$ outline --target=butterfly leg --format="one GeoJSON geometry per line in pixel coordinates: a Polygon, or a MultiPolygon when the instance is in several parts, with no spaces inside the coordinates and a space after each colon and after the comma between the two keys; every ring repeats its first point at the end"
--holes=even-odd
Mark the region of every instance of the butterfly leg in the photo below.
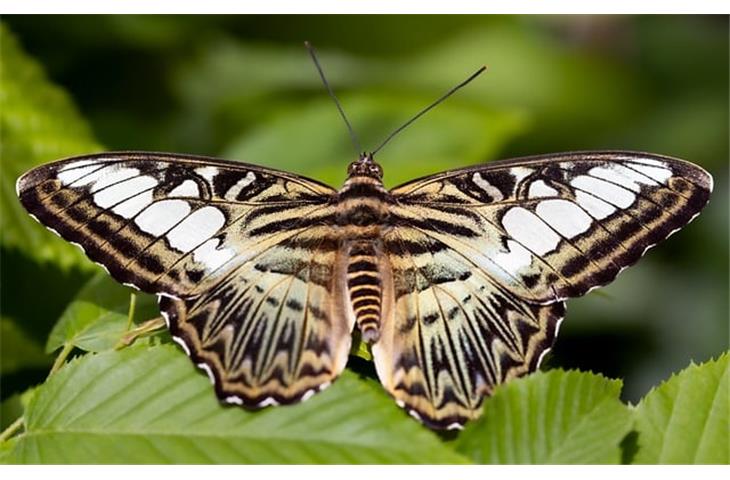
{"type": "Polygon", "coordinates": [[[126,332],[121,338],[115,347],[115,349],[121,349],[130,345],[140,337],[166,328],[166,324],[163,317],[156,317],[147,321],[146,321],[137,327],[126,332]]]}

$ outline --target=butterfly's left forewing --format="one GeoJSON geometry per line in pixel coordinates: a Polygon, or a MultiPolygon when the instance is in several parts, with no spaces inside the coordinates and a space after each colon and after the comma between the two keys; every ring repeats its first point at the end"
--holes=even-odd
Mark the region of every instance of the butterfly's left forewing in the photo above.
{"type": "Polygon", "coordinates": [[[189,297],[206,289],[228,270],[252,255],[291,236],[315,223],[325,221],[332,213],[328,203],[335,190],[308,179],[252,165],[200,157],[139,152],[112,152],[59,161],[33,169],[18,180],[18,195],[24,207],[42,223],[66,239],[81,246],[89,257],[106,268],[115,279],[147,292],[189,297]]]}
{"type": "Polygon", "coordinates": [[[383,335],[372,351],[381,381],[392,395],[415,415],[438,427],[457,426],[478,415],[482,397],[504,380],[534,370],[553,341],[563,310],[563,300],[612,281],[622,269],[638,260],[646,250],[689,222],[707,202],[713,181],[704,170],[686,162],[649,154],[618,152],[586,152],[517,159],[439,174],[392,189],[395,201],[389,213],[393,227],[383,240],[390,261],[394,296],[383,322],[383,335]]]}
{"type": "Polygon", "coordinates": [[[334,212],[331,202],[334,190],[313,180],[252,165],[207,158],[154,153],[114,152],[69,159],[33,169],[18,181],[18,195],[27,210],[60,236],[81,246],[90,258],[105,267],[115,279],[161,297],[161,309],[173,334],[201,368],[208,370],[222,399],[253,406],[294,401],[327,384],[343,369],[350,343],[351,318],[343,314],[344,296],[331,279],[337,261],[337,240],[324,225],[331,224],[334,212]]]}

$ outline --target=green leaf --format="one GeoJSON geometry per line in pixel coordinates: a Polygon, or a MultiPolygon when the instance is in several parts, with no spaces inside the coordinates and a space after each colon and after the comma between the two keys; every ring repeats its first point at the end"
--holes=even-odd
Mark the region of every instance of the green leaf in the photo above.
{"type": "Polygon", "coordinates": [[[226,407],[219,403],[207,378],[195,369],[187,357],[170,344],[154,347],[138,347],[87,355],[68,364],[38,389],[26,412],[27,430],[19,436],[7,461],[17,463],[385,463],[464,463],[465,459],[440,443],[437,437],[405,414],[382,390],[347,371],[327,390],[300,404],[269,408],[254,412],[237,407],[226,407]]]}
{"type": "Polygon", "coordinates": [[[4,430],[18,418],[23,415],[24,410],[24,406],[21,398],[21,394],[16,393],[1,402],[0,405],[0,432],[4,431],[4,430]]]}
{"type": "Polygon", "coordinates": [[[728,435],[730,420],[730,399],[728,393],[730,386],[729,354],[725,353],[718,359],[699,365],[692,365],[651,391],[636,407],[636,426],[639,450],[633,463],[648,464],[730,464],[730,451],[728,435]]]}
{"type": "Polygon", "coordinates": [[[10,374],[28,368],[33,368],[49,366],[52,362],[52,358],[47,355],[43,350],[42,346],[30,337],[12,320],[5,317],[0,317],[0,374],[10,374]]]}
{"type": "Polygon", "coordinates": [[[30,217],[18,201],[15,190],[16,179],[27,170],[40,164],[75,154],[88,153],[100,150],[100,146],[93,140],[89,129],[64,91],[51,84],[40,66],[22,51],[17,41],[4,24],[0,24],[0,129],[2,133],[0,140],[0,223],[1,241],[4,246],[20,249],[32,259],[53,261],[64,267],[74,265],[92,268],[93,264],[84,258],[82,253],[71,245],[53,236],[30,217]]]}
{"type": "Polygon", "coordinates": [[[350,355],[356,356],[361,358],[367,361],[372,361],[373,359],[372,353],[368,344],[362,340],[360,333],[356,328],[352,334],[352,343],[350,351],[350,355]]]}
{"type": "Polygon", "coordinates": [[[598,375],[573,371],[553,370],[545,373],[540,372],[508,383],[498,389],[493,397],[487,399],[482,417],[468,426],[456,442],[457,449],[477,463],[518,464],[615,464],[621,461],[620,443],[630,430],[632,420],[630,410],[618,400],[622,381],[608,379],[598,375]]]}
{"type": "Polygon", "coordinates": [[[110,349],[114,347],[127,330],[130,301],[130,295],[134,292],[137,296],[134,318],[137,323],[159,316],[159,310],[153,296],[137,292],[116,282],[105,272],[98,272],[81,290],[74,300],[68,305],[51,332],[46,347],[46,352],[51,352],[68,343],[83,350],[96,352],[110,349]]]}

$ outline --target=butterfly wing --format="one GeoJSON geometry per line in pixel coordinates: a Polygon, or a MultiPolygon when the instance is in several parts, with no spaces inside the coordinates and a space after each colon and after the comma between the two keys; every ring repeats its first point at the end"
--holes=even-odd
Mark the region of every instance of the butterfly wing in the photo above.
{"type": "Polygon", "coordinates": [[[683,161],[650,154],[623,152],[581,152],[517,159],[443,173],[409,183],[391,190],[396,201],[390,212],[394,228],[387,234],[384,245],[391,262],[393,291],[390,309],[383,320],[384,340],[375,345],[373,352],[380,379],[395,398],[417,416],[437,427],[457,426],[478,415],[482,397],[504,380],[534,370],[552,342],[563,313],[562,301],[611,282],[622,269],[638,260],[646,250],[689,222],[707,204],[713,179],[703,169],[683,161]]]}
{"type": "Polygon", "coordinates": [[[564,303],[559,301],[546,305],[526,302],[501,284],[474,262],[469,253],[451,247],[420,229],[404,226],[393,230],[386,236],[385,249],[390,260],[393,296],[384,312],[380,340],[371,347],[378,374],[385,388],[414,416],[433,428],[456,428],[479,415],[484,397],[492,392],[495,385],[533,370],[537,367],[542,353],[551,346],[564,312],[564,303]]]}
{"type": "Polygon", "coordinates": [[[230,401],[250,405],[292,401],[335,377],[344,367],[352,325],[347,316],[337,314],[343,303],[341,292],[324,278],[336,261],[336,243],[324,227],[335,213],[330,201],[335,191],[327,186],[299,176],[247,164],[207,158],[154,153],[115,152],[69,159],[36,168],[18,180],[18,195],[26,210],[62,237],[81,246],[90,258],[105,267],[118,281],[161,296],[161,306],[172,332],[198,364],[210,373],[220,396],[230,401]],[[282,348],[291,344],[297,347],[282,360],[282,348]]]}
{"type": "Polygon", "coordinates": [[[688,162],[651,154],[627,152],[578,152],[509,160],[440,174],[397,187],[392,192],[402,207],[394,212],[395,218],[414,225],[460,249],[472,253],[486,270],[521,297],[531,301],[544,302],[582,295],[592,288],[610,283],[623,268],[634,263],[650,248],[692,220],[708,201],[713,179],[706,171],[688,162]]]}
{"type": "Polygon", "coordinates": [[[191,349],[193,360],[208,371],[219,397],[229,403],[261,406],[295,402],[327,386],[345,367],[350,347],[354,319],[348,306],[343,282],[336,283],[337,269],[345,266],[330,227],[313,227],[259,253],[227,274],[226,280],[194,297],[187,299],[160,298],[160,307],[174,336],[191,349]]]}

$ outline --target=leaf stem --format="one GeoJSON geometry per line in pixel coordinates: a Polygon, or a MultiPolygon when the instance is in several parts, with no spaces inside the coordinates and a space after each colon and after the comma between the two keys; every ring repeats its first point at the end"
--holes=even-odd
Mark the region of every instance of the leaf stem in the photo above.
{"type": "Polygon", "coordinates": [[[22,416],[17,419],[3,431],[0,435],[0,442],[4,442],[10,438],[23,426],[24,417],[22,416]]]}
{"type": "Polygon", "coordinates": [[[54,374],[62,367],[71,351],[73,350],[74,346],[71,342],[64,343],[63,348],[59,354],[56,358],[50,371],[48,377],[49,378],[54,374]]]}
{"type": "Polygon", "coordinates": [[[134,320],[134,316],[136,305],[136,296],[135,292],[132,292],[130,296],[130,302],[128,316],[128,321],[126,329],[128,331],[130,330],[134,320]]]}

